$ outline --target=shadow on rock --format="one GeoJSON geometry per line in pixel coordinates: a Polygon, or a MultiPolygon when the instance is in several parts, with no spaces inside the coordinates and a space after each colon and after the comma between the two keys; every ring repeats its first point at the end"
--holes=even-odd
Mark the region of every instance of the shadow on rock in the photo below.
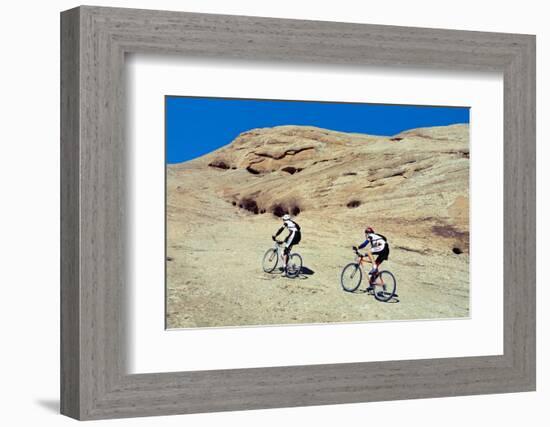
{"type": "Polygon", "coordinates": [[[315,272],[309,268],[305,266],[302,266],[300,273],[300,274],[307,275],[311,275],[315,274],[315,272]]]}
{"type": "MultiPolygon", "coordinates": [[[[359,289],[351,293],[363,294],[367,294],[370,295],[374,297],[373,291],[367,288],[363,289],[359,289]]],[[[400,301],[398,297],[398,294],[394,294],[390,300],[383,302],[390,304],[399,303],[400,301]]]]}

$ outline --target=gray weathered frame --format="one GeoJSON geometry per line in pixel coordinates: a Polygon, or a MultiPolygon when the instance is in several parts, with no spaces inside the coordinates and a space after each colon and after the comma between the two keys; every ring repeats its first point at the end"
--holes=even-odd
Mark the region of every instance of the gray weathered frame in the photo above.
{"type": "Polygon", "coordinates": [[[79,419],[94,419],[297,406],[535,390],[535,36],[525,35],[461,31],[157,11],[91,7],[84,6],[61,13],[61,413],[79,419]],[[271,60],[352,65],[416,66],[457,70],[490,70],[504,73],[504,271],[504,354],[496,356],[244,369],[127,375],[125,368],[125,306],[126,250],[125,201],[126,177],[124,127],[124,54],[137,52],[164,53],[193,56],[271,60]]]}

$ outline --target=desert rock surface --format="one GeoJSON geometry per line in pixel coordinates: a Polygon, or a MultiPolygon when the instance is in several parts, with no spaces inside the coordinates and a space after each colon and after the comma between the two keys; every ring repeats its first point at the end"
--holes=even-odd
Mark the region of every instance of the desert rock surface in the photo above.
{"type": "Polygon", "coordinates": [[[465,124],[409,130],[391,137],[346,133],[305,126],[284,126],[250,130],[239,135],[232,143],[197,159],[167,166],[167,327],[177,328],[302,323],[351,322],[377,320],[455,318],[469,316],[469,127],[465,124]],[[388,303],[379,302],[365,292],[365,280],[357,293],[344,292],[339,284],[342,267],[355,259],[351,247],[364,241],[363,229],[368,225],[386,236],[390,244],[390,259],[382,265],[396,275],[398,296],[388,303]],[[263,255],[272,245],[271,236],[281,225],[280,214],[290,212],[302,228],[302,242],[293,249],[301,254],[309,273],[293,279],[263,272],[261,265],[263,255]]]}

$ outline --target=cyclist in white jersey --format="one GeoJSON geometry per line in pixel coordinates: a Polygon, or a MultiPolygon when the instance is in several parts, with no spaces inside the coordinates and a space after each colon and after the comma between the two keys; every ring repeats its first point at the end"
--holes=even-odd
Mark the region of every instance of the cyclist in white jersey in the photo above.
{"type": "Polygon", "coordinates": [[[286,268],[287,263],[289,254],[293,245],[295,245],[299,243],[301,239],[301,233],[300,226],[296,222],[292,220],[289,214],[285,214],[282,218],[283,222],[283,226],[279,228],[275,235],[271,237],[275,241],[277,236],[283,232],[285,228],[289,231],[289,235],[285,238],[284,243],[285,245],[283,257],[283,269],[286,268]]]}
{"type": "Polygon", "coordinates": [[[365,230],[365,235],[366,239],[358,248],[354,246],[353,248],[354,250],[366,248],[366,252],[368,257],[373,265],[373,267],[369,273],[369,274],[373,274],[377,271],[380,264],[389,258],[389,245],[385,236],[375,233],[372,227],[368,226],[365,230]],[[375,261],[372,254],[378,254],[375,261]],[[367,247],[370,243],[370,249],[367,247]]]}

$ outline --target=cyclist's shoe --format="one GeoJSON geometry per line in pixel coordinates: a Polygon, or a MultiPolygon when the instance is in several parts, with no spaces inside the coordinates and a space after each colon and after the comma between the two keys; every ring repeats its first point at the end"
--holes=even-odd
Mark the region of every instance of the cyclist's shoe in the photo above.
{"type": "Polygon", "coordinates": [[[383,291],[379,291],[377,294],[378,297],[380,298],[384,298],[385,296],[384,292],[383,291]]]}
{"type": "Polygon", "coordinates": [[[372,285],[369,285],[366,290],[366,292],[370,293],[374,291],[374,287],[373,289],[372,285]]]}
{"type": "Polygon", "coordinates": [[[285,267],[282,267],[282,266],[278,268],[278,271],[282,272],[285,271],[285,267]]]}
{"type": "Polygon", "coordinates": [[[369,272],[368,274],[371,275],[376,274],[378,270],[377,267],[373,267],[369,272]]]}

